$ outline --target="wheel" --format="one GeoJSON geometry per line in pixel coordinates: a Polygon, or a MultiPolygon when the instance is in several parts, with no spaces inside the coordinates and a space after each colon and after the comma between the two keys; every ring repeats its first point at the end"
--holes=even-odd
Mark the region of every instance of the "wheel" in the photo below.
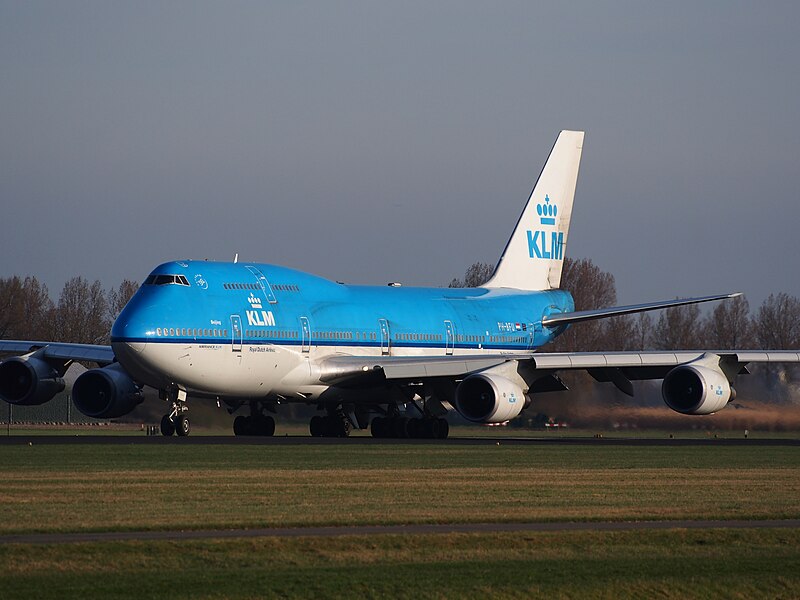
{"type": "Polygon", "coordinates": [[[311,436],[316,437],[322,437],[325,433],[325,422],[322,416],[316,415],[311,418],[309,425],[309,428],[311,436]]]}
{"type": "Polygon", "coordinates": [[[273,436],[275,429],[275,421],[272,417],[268,416],[261,416],[256,419],[256,427],[257,435],[265,437],[273,436]]]}
{"type": "Polygon", "coordinates": [[[190,431],[190,423],[187,415],[181,414],[176,418],[175,427],[177,435],[183,437],[188,436],[190,431]]]}
{"type": "Polygon", "coordinates": [[[387,419],[383,417],[376,417],[372,419],[371,425],[371,429],[372,437],[377,438],[383,438],[387,437],[387,419]]]}
{"type": "Polygon", "coordinates": [[[409,430],[408,426],[409,420],[407,417],[396,417],[391,420],[392,437],[399,438],[409,438],[409,430]]]}
{"type": "Polygon", "coordinates": [[[168,437],[173,435],[175,432],[175,426],[173,422],[168,415],[163,415],[160,426],[161,434],[168,437]]]}
{"type": "Polygon", "coordinates": [[[346,418],[340,418],[335,416],[331,416],[333,427],[333,431],[332,435],[336,437],[349,437],[351,429],[350,421],[346,418]]]}
{"type": "Polygon", "coordinates": [[[242,436],[247,435],[247,417],[240,415],[234,419],[233,426],[233,431],[235,436],[242,436]]]}
{"type": "Polygon", "coordinates": [[[449,432],[449,425],[448,421],[444,418],[437,419],[439,426],[438,435],[438,439],[447,439],[449,432]]]}
{"type": "Polygon", "coordinates": [[[434,418],[426,418],[421,421],[417,429],[418,437],[426,439],[437,439],[440,429],[439,420],[434,418]]]}

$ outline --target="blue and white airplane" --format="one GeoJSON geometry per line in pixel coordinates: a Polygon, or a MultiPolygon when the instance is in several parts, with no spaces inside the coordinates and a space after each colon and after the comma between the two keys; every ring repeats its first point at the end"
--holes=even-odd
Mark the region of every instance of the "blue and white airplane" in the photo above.
{"type": "Polygon", "coordinates": [[[157,389],[169,407],[160,424],[163,435],[189,434],[188,404],[192,398],[223,401],[231,413],[243,409],[233,422],[236,435],[273,435],[276,421],[268,414],[287,402],[308,403],[322,412],[309,422],[314,436],[345,436],[354,428],[368,428],[375,437],[448,437],[446,414],[452,408],[474,423],[501,423],[520,415],[535,393],[567,389],[557,373],[580,368],[632,395],[632,380],[663,378],[662,395],[668,407],[683,414],[706,415],[724,408],[734,397],[733,379],[752,362],[800,362],[800,353],[783,351],[723,351],[547,353],[539,350],[572,325],[589,320],[734,297],[730,294],[575,312],[571,294],[559,288],[584,137],[583,131],[561,131],[491,278],[483,287],[462,289],[343,285],[303,272],[269,264],[178,261],[161,264],[149,275],[113,325],[110,346],[24,341],[0,341],[0,351],[25,354],[0,362],[0,397],[9,404],[42,405],[65,388],[63,376],[72,361],[90,361],[100,366],[83,373],[72,386],[72,400],[83,414],[101,419],[124,416],[142,402],[144,385],[157,389]]]}

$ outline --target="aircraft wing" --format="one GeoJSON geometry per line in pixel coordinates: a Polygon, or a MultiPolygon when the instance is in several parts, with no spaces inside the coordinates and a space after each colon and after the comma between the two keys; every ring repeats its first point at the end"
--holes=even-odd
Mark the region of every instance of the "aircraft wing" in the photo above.
{"type": "Polygon", "coordinates": [[[39,350],[43,351],[43,358],[61,362],[78,361],[95,362],[101,365],[111,364],[116,360],[111,346],[40,341],[12,340],[0,340],[0,353],[29,353],[39,350]]]}
{"type": "Polygon", "coordinates": [[[505,354],[465,356],[412,357],[376,356],[337,356],[324,359],[319,366],[320,380],[331,385],[364,385],[383,380],[422,380],[430,378],[449,378],[458,379],[512,361],[518,361],[537,371],[549,373],[566,370],[585,370],[598,381],[612,383],[627,395],[633,395],[632,380],[662,379],[675,366],[699,360],[708,355],[715,355],[735,373],[745,372],[748,363],[800,363],[800,351],[724,350],[693,350],[687,351],[592,352],[505,354]]]}
{"type": "Polygon", "coordinates": [[[734,298],[741,295],[741,293],[731,293],[727,294],[700,297],[679,299],[599,309],[552,314],[542,319],[542,324],[547,327],[554,327],[586,321],[668,308],[734,298]]]}

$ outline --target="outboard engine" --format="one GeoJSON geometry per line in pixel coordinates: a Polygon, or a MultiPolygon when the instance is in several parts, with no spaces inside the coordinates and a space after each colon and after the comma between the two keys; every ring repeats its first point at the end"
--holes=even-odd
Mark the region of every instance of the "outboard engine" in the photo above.
{"type": "Polygon", "coordinates": [[[20,405],[40,405],[49,401],[57,394],[65,389],[64,379],[59,372],[48,363],[40,358],[36,357],[35,353],[23,356],[10,358],[0,363],[0,398],[11,404],[20,405]]]}
{"type": "Polygon", "coordinates": [[[688,415],[706,415],[714,413],[722,409],[735,397],[735,393],[726,376],[721,370],[706,365],[686,364],[677,367],[669,372],[665,377],[662,384],[662,395],[665,402],[673,411],[688,415]]]}

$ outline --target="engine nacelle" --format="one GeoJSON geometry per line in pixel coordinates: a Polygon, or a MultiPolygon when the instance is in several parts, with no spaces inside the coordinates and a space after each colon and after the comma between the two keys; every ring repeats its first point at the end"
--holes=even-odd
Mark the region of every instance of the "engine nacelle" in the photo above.
{"type": "Polygon", "coordinates": [[[130,412],[143,401],[144,396],[141,390],[119,364],[115,363],[107,367],[88,370],[78,377],[72,387],[72,399],[75,405],[84,415],[94,418],[113,418],[122,416],[130,412]]]}
{"type": "Polygon", "coordinates": [[[12,357],[0,363],[0,398],[11,404],[20,405],[39,405],[48,402],[58,393],[64,390],[65,386],[64,380],[55,369],[46,362],[34,356],[29,355],[21,357],[12,357]]]}
{"type": "Polygon", "coordinates": [[[664,379],[662,385],[662,395],[665,402],[673,411],[688,415],[707,415],[718,411],[725,407],[733,398],[735,394],[726,376],[722,371],[706,366],[688,364],[677,367],[669,372],[664,379]]]}
{"type": "Polygon", "coordinates": [[[518,416],[525,407],[526,401],[523,391],[517,384],[503,377],[490,373],[482,373],[469,376],[460,383],[456,389],[455,396],[455,402],[458,412],[467,420],[478,423],[501,423],[518,416]]]}

